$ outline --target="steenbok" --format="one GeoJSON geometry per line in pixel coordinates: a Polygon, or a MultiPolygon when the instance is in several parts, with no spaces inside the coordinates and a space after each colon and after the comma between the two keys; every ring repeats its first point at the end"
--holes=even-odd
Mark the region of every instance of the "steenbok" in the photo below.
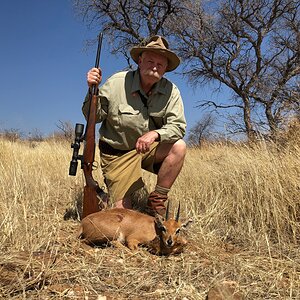
{"type": "Polygon", "coordinates": [[[115,242],[125,244],[131,250],[136,250],[139,245],[146,246],[152,253],[160,255],[180,254],[187,245],[187,240],[179,235],[181,230],[186,228],[192,221],[191,219],[184,223],[179,222],[180,204],[175,219],[168,217],[169,213],[169,208],[167,208],[166,219],[158,214],[154,217],[145,214],[137,211],[121,208],[114,208],[94,213],[87,216],[81,221],[81,225],[79,231],[79,236],[87,245],[102,245],[111,242],[115,242]]]}

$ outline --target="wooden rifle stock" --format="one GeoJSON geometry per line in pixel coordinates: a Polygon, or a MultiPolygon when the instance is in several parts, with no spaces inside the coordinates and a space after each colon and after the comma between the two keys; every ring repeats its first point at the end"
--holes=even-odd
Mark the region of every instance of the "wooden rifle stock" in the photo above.
{"type": "MultiPolygon", "coordinates": [[[[89,97],[90,103],[89,110],[87,118],[87,123],[84,138],[85,143],[83,153],[83,164],[82,166],[85,178],[86,184],[84,188],[83,207],[83,211],[82,218],[92,213],[96,212],[100,210],[104,207],[103,198],[106,198],[106,194],[99,186],[97,181],[95,181],[92,175],[94,159],[95,157],[95,136],[96,114],[97,105],[98,97],[98,87],[94,84],[89,91],[89,97]]],[[[98,46],[96,58],[95,68],[99,68],[99,64],[100,56],[103,34],[100,32],[98,39],[98,46]]]]}

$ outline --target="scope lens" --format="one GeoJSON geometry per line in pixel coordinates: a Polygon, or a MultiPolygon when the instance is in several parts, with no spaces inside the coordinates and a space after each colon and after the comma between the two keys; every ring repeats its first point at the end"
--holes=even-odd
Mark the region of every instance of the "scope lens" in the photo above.
{"type": "Polygon", "coordinates": [[[75,133],[76,135],[80,135],[81,136],[83,132],[84,128],[84,125],[82,124],[77,123],[75,127],[75,133]]]}

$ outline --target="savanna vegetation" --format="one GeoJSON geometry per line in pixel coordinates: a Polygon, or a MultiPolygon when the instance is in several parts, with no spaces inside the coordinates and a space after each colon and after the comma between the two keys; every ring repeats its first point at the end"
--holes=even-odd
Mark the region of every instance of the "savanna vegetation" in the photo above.
{"type": "MultiPolygon", "coordinates": [[[[185,234],[189,242],[184,252],[175,256],[155,256],[142,247],[136,253],[124,248],[109,247],[85,249],[76,235],[79,224],[84,179],[80,169],[76,177],[68,176],[69,162],[71,158],[70,137],[71,128],[69,123],[60,122],[58,128],[63,131],[45,139],[37,129],[24,139],[18,129],[1,131],[0,139],[0,299],[7,299],[198,299],[300,299],[300,212],[299,59],[299,0],[216,1],[164,0],[154,1],[132,0],[87,0],[83,1],[73,0],[76,11],[88,25],[105,32],[105,38],[113,54],[123,55],[131,68],[128,48],[144,41],[147,36],[158,34],[166,36],[182,59],[182,67],[178,72],[197,88],[212,82],[217,89],[226,87],[232,94],[224,103],[214,99],[199,99],[198,107],[215,111],[226,110],[227,134],[244,134],[249,142],[229,142],[219,138],[212,140],[210,132],[216,121],[209,113],[193,127],[188,138],[190,143],[184,167],[170,194],[171,206],[174,211],[181,202],[181,219],[192,218],[195,222],[185,234]]],[[[149,191],[155,185],[155,178],[145,173],[145,181],[149,191]]],[[[101,170],[97,170],[93,176],[102,184],[101,170]]],[[[136,200],[141,203],[144,194],[140,193],[136,200]]]]}
{"type": "MultiPolygon", "coordinates": [[[[112,247],[85,249],[76,237],[79,221],[75,214],[69,214],[75,218],[66,218],[66,210],[76,212],[81,200],[84,182],[81,169],[75,178],[67,175],[71,153],[70,142],[50,140],[40,142],[0,140],[0,298],[6,299],[205,299],[211,288],[229,282],[235,293],[236,299],[300,299],[300,257],[299,253],[300,205],[300,156],[299,129],[285,135],[290,138],[280,145],[264,142],[252,144],[223,143],[205,144],[200,148],[189,148],[185,165],[170,195],[172,209],[176,209],[179,201],[182,208],[181,219],[191,218],[195,221],[185,234],[189,242],[187,249],[180,255],[165,257],[152,255],[143,248],[134,253],[126,249],[112,247]]],[[[150,190],[156,182],[153,177],[145,173],[145,180],[150,190]]],[[[94,172],[98,182],[103,182],[99,170],[94,172]]]]}

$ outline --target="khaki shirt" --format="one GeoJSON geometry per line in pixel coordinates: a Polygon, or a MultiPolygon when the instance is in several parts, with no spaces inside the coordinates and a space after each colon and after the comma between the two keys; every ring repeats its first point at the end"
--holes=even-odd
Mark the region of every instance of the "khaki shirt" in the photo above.
{"type": "MultiPolygon", "coordinates": [[[[182,99],[178,88],[166,78],[162,78],[159,82],[155,84],[148,96],[146,96],[140,86],[139,70],[136,71],[120,72],[111,77],[100,87],[99,92],[96,121],[102,123],[100,129],[100,139],[104,141],[116,149],[125,150],[130,150],[134,149],[138,138],[149,131],[154,130],[159,133],[161,142],[174,142],[184,137],[186,124],[182,99]],[[144,104],[139,93],[142,93],[147,100],[147,108],[144,104]]],[[[89,106],[88,94],[81,108],[86,118],[89,106]]]]}

